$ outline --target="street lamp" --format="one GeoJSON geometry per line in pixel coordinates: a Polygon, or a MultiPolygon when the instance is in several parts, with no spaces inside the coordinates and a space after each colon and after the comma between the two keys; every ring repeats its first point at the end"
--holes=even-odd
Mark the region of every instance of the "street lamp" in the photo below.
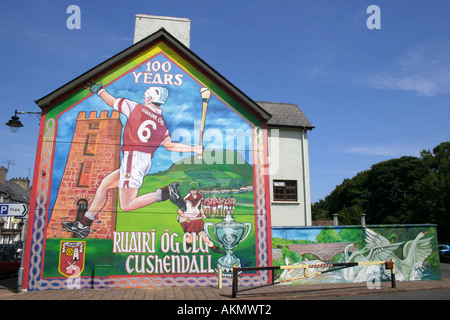
{"type": "Polygon", "coordinates": [[[9,126],[12,132],[15,133],[21,127],[23,127],[23,125],[20,121],[18,115],[19,114],[36,114],[41,115],[41,112],[31,112],[21,111],[15,110],[15,115],[11,117],[11,118],[5,125],[9,126]]]}

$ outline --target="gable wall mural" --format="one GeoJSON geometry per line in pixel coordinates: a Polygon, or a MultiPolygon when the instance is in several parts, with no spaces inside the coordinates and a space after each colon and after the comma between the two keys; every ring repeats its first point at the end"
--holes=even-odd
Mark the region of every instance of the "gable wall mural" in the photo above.
{"type": "MultiPolygon", "coordinates": [[[[23,285],[25,290],[37,290],[100,286],[106,287],[147,286],[217,286],[218,270],[222,270],[226,282],[231,283],[231,268],[233,264],[244,266],[270,265],[270,210],[266,200],[268,189],[266,169],[267,156],[265,123],[244,105],[169,45],[161,41],[107,70],[59,101],[43,109],[36,163],[26,249],[23,285]]],[[[261,284],[269,283],[267,272],[255,272],[244,277],[244,281],[261,284]]]]}

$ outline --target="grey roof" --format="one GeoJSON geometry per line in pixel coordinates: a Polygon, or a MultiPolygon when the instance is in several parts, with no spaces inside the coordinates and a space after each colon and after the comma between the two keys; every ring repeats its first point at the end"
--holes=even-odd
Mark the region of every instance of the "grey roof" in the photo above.
{"type": "Polygon", "coordinates": [[[272,116],[268,121],[268,127],[284,127],[301,128],[309,130],[312,130],[314,127],[296,104],[286,103],[262,102],[257,101],[256,103],[258,104],[266,111],[272,116]]]}
{"type": "Polygon", "coordinates": [[[11,198],[12,201],[25,203],[29,203],[30,199],[30,191],[25,190],[19,185],[15,183],[6,180],[6,184],[1,184],[0,182],[0,193],[4,194],[3,198],[11,198]]]}

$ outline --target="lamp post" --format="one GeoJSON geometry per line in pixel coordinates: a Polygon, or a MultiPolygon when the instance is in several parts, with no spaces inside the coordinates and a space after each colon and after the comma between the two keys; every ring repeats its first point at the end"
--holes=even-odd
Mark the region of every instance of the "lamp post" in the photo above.
{"type": "Polygon", "coordinates": [[[41,112],[33,112],[21,111],[15,110],[15,115],[11,117],[11,118],[5,125],[9,126],[12,132],[15,133],[21,127],[23,127],[23,125],[20,121],[18,115],[21,114],[32,114],[41,115],[41,112]]]}
{"type": "MultiPolygon", "coordinates": [[[[21,114],[35,114],[40,116],[42,112],[35,112],[19,111],[16,109],[14,114],[11,118],[5,125],[9,126],[12,132],[15,133],[19,128],[23,127],[23,125],[20,121],[18,115],[21,114]]],[[[18,291],[21,292],[22,291],[23,281],[24,264],[23,259],[24,261],[24,256],[23,257],[22,255],[21,263],[21,265],[18,272],[18,283],[17,281],[18,291]]],[[[23,227],[25,228],[23,246],[22,253],[23,256],[25,252],[25,248],[26,236],[28,221],[28,217],[25,217],[25,222],[23,227]]]]}

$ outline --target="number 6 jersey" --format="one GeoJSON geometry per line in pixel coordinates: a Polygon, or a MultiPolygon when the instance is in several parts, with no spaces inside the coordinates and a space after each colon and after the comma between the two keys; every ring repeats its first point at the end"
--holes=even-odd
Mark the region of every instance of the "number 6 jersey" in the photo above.
{"type": "Polygon", "coordinates": [[[169,132],[162,115],[162,110],[150,104],[148,105],[143,105],[127,99],[119,98],[115,102],[114,109],[125,115],[128,119],[124,129],[122,151],[137,151],[149,153],[153,156],[153,154],[157,148],[170,138],[169,132]]]}

